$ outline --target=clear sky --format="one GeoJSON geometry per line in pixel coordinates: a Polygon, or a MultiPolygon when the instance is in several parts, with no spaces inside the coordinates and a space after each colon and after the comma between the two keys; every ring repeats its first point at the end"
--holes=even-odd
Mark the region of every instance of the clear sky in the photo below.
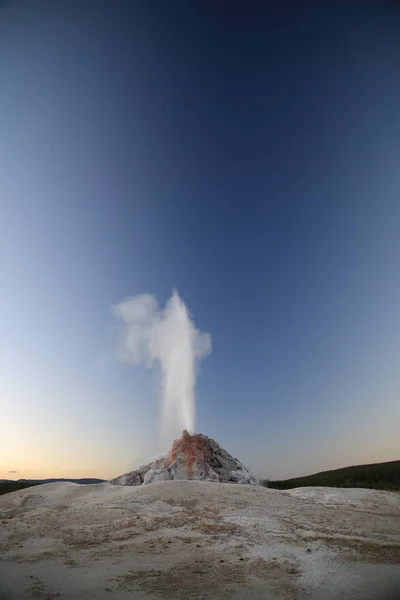
{"type": "Polygon", "coordinates": [[[151,459],[157,428],[157,379],[154,371],[119,363],[115,357],[116,325],[110,307],[134,294],[153,293],[163,307],[176,286],[199,329],[212,335],[212,354],[203,361],[197,383],[196,430],[213,438],[261,477],[283,478],[346,465],[400,459],[400,11],[392,3],[337,3],[333,10],[290,8],[288,3],[215,2],[147,0],[73,1],[9,0],[0,7],[0,403],[0,478],[115,476],[151,459]]]}

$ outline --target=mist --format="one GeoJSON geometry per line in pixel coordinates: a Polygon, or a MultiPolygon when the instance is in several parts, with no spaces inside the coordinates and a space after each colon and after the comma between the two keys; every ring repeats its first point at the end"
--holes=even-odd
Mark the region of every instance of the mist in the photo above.
{"type": "Polygon", "coordinates": [[[200,360],[211,352],[211,334],[201,332],[196,328],[187,308],[176,290],[174,290],[164,309],[160,309],[154,296],[147,294],[131,297],[112,307],[113,314],[123,321],[118,355],[121,360],[136,366],[142,364],[149,368],[156,368],[160,378],[160,442],[163,447],[169,447],[173,439],[180,436],[184,428],[190,433],[195,432],[195,385],[200,360]]]}

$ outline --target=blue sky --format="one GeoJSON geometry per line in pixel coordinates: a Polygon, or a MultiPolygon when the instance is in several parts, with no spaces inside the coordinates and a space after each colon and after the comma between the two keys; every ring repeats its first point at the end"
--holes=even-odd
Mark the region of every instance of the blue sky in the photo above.
{"type": "Polygon", "coordinates": [[[1,377],[2,433],[0,440],[0,477],[85,476],[112,477],[151,459],[157,430],[157,375],[151,371],[118,363],[115,357],[116,325],[109,307],[135,294],[151,293],[164,305],[175,286],[192,313],[196,326],[212,335],[213,352],[202,364],[197,384],[197,430],[215,439],[262,477],[279,478],[357,463],[399,459],[400,381],[400,183],[399,150],[400,131],[399,12],[385,8],[338,6],[330,11],[230,3],[146,2],[35,2],[11,2],[0,9],[0,79],[6,83],[0,96],[1,377]]]}

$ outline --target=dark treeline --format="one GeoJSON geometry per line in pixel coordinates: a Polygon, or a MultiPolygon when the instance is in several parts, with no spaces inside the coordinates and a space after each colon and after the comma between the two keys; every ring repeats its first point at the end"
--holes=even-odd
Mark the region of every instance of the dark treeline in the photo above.
{"type": "Polygon", "coordinates": [[[283,490],[297,487],[316,486],[336,487],[380,489],[390,491],[400,491],[400,461],[393,461],[389,462],[366,465],[355,466],[317,473],[312,475],[279,481],[273,481],[266,479],[261,482],[263,486],[283,490]]]}
{"type": "Polygon", "coordinates": [[[67,482],[71,482],[83,485],[88,484],[97,484],[104,483],[106,480],[95,478],[83,478],[77,479],[57,478],[52,479],[34,480],[8,480],[0,481],[0,495],[24,489],[31,486],[49,483],[67,482]]]}
{"type": "Polygon", "coordinates": [[[9,493],[27,488],[36,485],[40,485],[40,482],[32,482],[12,481],[0,481],[0,495],[9,493]]]}

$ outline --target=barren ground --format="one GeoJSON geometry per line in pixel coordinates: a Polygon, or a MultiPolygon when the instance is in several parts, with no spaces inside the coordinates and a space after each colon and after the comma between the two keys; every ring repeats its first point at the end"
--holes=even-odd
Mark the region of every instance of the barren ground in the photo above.
{"type": "Polygon", "coordinates": [[[252,486],[189,481],[170,481],[138,487],[125,487],[108,484],[82,486],[71,483],[46,484],[0,497],[0,600],[16,600],[28,598],[92,599],[217,599],[292,600],[398,599],[393,590],[400,589],[400,494],[358,489],[303,488],[284,492],[252,486]]]}

